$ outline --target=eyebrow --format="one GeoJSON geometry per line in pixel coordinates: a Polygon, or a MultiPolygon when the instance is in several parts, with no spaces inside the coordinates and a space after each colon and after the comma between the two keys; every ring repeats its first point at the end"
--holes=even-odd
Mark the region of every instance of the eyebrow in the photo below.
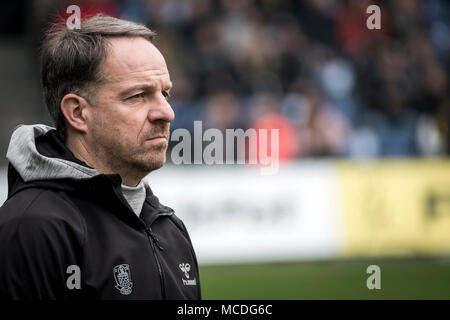
{"type": "MultiPolygon", "coordinates": [[[[141,84],[130,87],[122,91],[118,94],[120,98],[125,98],[132,94],[133,92],[140,91],[154,91],[157,87],[157,83],[155,82],[150,82],[147,84],[141,84]]],[[[163,91],[170,91],[170,88],[171,90],[173,84],[169,81],[164,87],[163,85],[163,91]]]]}

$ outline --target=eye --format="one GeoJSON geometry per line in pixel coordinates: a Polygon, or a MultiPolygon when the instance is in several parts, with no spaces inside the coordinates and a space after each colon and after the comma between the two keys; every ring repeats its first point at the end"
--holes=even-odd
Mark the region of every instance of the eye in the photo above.
{"type": "Polygon", "coordinates": [[[134,95],[128,98],[127,99],[127,100],[131,100],[132,101],[145,98],[145,94],[146,93],[142,92],[141,93],[134,95]]]}
{"type": "Polygon", "coordinates": [[[169,101],[170,95],[171,94],[167,91],[162,91],[163,94],[167,101],[168,99],[169,101]]]}

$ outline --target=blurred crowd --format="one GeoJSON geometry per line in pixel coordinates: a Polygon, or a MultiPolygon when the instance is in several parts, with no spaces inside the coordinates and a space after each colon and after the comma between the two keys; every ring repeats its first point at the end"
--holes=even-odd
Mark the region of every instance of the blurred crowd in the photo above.
{"type": "MultiPolygon", "coordinates": [[[[64,12],[68,4],[78,4],[82,9],[82,17],[100,12],[145,24],[158,33],[156,44],[166,57],[174,86],[169,100],[177,115],[171,129],[184,128],[192,130],[194,120],[203,120],[203,128],[278,128],[283,141],[280,152],[283,158],[312,157],[442,156],[450,153],[450,96],[449,91],[450,43],[450,0],[397,0],[387,1],[365,0],[148,0],[118,0],[114,1],[82,1],[56,2],[62,15],[69,16],[64,12]],[[369,15],[366,10],[372,3],[381,7],[381,30],[369,30],[365,24],[369,15]]],[[[49,0],[36,2],[34,6],[41,6],[49,0]]]]}

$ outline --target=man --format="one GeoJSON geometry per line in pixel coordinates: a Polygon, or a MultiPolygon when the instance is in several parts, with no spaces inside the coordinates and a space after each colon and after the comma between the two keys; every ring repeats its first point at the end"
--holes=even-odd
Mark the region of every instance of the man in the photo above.
{"type": "Polygon", "coordinates": [[[167,99],[172,85],[164,57],[152,43],[154,33],[142,25],[106,16],[97,15],[82,22],[81,29],[54,28],[48,32],[42,46],[42,67],[41,74],[45,100],[50,113],[56,124],[56,130],[43,125],[21,126],[13,133],[7,155],[10,162],[8,176],[9,187],[8,198],[0,210],[0,295],[5,298],[17,299],[201,299],[197,260],[187,231],[182,221],[176,217],[173,210],[161,204],[143,179],[150,172],[160,168],[165,164],[170,122],[175,118],[167,99]]]}

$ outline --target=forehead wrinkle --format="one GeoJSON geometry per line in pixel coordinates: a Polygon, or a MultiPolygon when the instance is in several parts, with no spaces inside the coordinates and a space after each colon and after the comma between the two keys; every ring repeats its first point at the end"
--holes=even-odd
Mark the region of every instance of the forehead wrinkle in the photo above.
{"type": "Polygon", "coordinates": [[[119,75],[115,77],[110,77],[107,82],[112,85],[124,86],[129,87],[143,85],[153,85],[157,87],[166,88],[172,88],[172,83],[168,72],[140,72],[142,71],[119,75]]]}
{"type": "Polygon", "coordinates": [[[142,73],[144,78],[148,75],[154,77],[169,75],[169,72],[164,58],[157,48],[153,44],[144,42],[145,46],[150,45],[149,50],[145,47],[142,55],[132,56],[130,58],[129,51],[133,48],[129,46],[133,43],[133,40],[126,42],[123,41],[111,46],[107,56],[103,64],[103,69],[107,78],[112,81],[119,81],[125,78],[133,77],[134,76],[139,77],[142,73]]]}
{"type": "Polygon", "coordinates": [[[123,78],[135,77],[138,78],[146,78],[147,76],[156,77],[160,77],[169,76],[169,72],[167,68],[161,69],[163,68],[150,68],[145,70],[141,70],[127,71],[128,70],[123,71],[118,74],[117,73],[113,75],[109,74],[109,78],[113,80],[120,80],[123,78]]]}

